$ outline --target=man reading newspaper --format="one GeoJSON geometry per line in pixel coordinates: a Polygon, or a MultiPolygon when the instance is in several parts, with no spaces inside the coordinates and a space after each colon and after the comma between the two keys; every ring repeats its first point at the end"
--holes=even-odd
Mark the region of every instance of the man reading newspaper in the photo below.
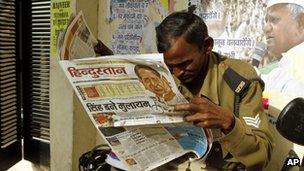
{"type": "Polygon", "coordinates": [[[272,147],[271,143],[272,139],[268,127],[268,121],[261,104],[261,95],[262,89],[259,81],[249,81],[257,76],[253,68],[248,64],[237,60],[229,59],[212,52],[213,43],[213,39],[208,36],[208,31],[206,26],[202,19],[190,12],[178,12],[170,15],[156,28],[158,52],[164,53],[165,62],[172,71],[172,72],[191,93],[194,96],[189,104],[179,105],[175,106],[175,110],[187,110],[194,114],[185,117],[185,121],[192,122],[199,127],[208,128],[220,128],[222,132],[223,136],[218,142],[213,145],[213,149],[210,153],[206,162],[207,165],[220,169],[229,169],[242,168],[260,170],[266,165],[269,160],[272,147]]]}
{"type": "MultiPolygon", "coordinates": [[[[205,144],[204,132],[196,128],[217,128],[222,136],[214,143],[206,161],[207,167],[230,170],[235,169],[260,170],[264,168],[269,160],[272,149],[272,138],[268,128],[268,121],[261,104],[262,86],[258,80],[254,69],[248,64],[234,59],[230,59],[212,52],[213,40],[208,34],[207,26],[202,19],[191,12],[175,12],[164,19],[160,25],[156,28],[157,46],[159,52],[164,54],[164,60],[171,72],[176,78],[176,82],[182,94],[190,99],[190,103],[174,105],[174,111],[185,111],[191,113],[183,118],[190,124],[188,125],[162,127],[164,126],[142,127],[136,129],[129,127],[106,128],[100,127],[101,132],[125,163],[135,170],[147,170],[168,162],[168,157],[173,158],[185,152],[180,147],[187,147],[194,144],[205,144]],[[150,167],[152,161],[155,165],[150,167]],[[185,143],[183,136],[187,138],[185,143]]],[[[158,168],[161,170],[180,169],[200,170],[204,166],[200,163],[189,164],[188,157],[182,157],[158,168]]],[[[109,49],[105,47],[99,42],[95,51],[100,54],[109,53],[109,49]]],[[[96,94],[95,88],[83,86],[90,94],[94,99],[96,94]]],[[[101,105],[97,105],[93,103],[87,103],[92,111],[101,109],[101,105]]],[[[195,146],[190,147],[198,153],[195,146]]],[[[85,36],[79,36],[86,41],[85,36]]],[[[96,120],[103,120],[104,116],[100,118],[96,120]]],[[[111,102],[108,107],[115,103],[111,102]]]]}
{"type": "MultiPolygon", "coordinates": [[[[267,164],[270,159],[273,146],[271,133],[269,131],[267,118],[264,112],[261,104],[262,90],[263,87],[258,80],[256,72],[251,65],[235,59],[229,59],[212,51],[213,45],[213,40],[208,34],[208,30],[206,25],[202,19],[191,12],[177,12],[173,13],[164,19],[160,25],[156,28],[157,46],[159,52],[164,54],[165,63],[177,79],[177,83],[182,93],[191,99],[190,103],[175,105],[174,111],[189,111],[191,114],[184,117],[184,120],[197,126],[203,128],[217,128],[221,130],[222,137],[218,141],[214,143],[211,151],[208,155],[206,163],[207,167],[229,170],[237,169],[258,170],[262,170],[267,164]]],[[[184,169],[199,170],[203,169],[201,164],[188,164],[187,158],[179,158],[159,168],[161,170],[186,170],[184,169]]],[[[102,49],[95,49],[102,54],[102,49]]]]}

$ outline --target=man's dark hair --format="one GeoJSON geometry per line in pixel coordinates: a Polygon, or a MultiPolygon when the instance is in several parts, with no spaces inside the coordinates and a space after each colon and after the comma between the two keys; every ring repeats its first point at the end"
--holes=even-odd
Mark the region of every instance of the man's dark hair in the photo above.
{"type": "Polygon", "coordinates": [[[150,70],[151,71],[156,75],[159,77],[161,76],[159,72],[152,68],[148,66],[144,65],[136,65],[134,68],[134,70],[137,76],[141,79],[142,79],[141,75],[139,74],[139,70],[142,69],[150,70]]]}
{"type": "Polygon", "coordinates": [[[166,51],[171,47],[173,42],[178,38],[182,36],[184,36],[186,41],[191,44],[196,44],[200,49],[203,45],[204,39],[209,36],[208,35],[208,31],[207,27],[202,18],[192,13],[194,11],[192,10],[188,12],[175,12],[166,17],[156,29],[157,46],[158,52],[162,53],[166,51]]]}

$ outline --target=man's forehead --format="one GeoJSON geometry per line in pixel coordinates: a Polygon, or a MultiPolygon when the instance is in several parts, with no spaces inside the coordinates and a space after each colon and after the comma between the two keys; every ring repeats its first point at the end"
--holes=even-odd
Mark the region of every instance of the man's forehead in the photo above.
{"type": "Polygon", "coordinates": [[[284,4],[295,4],[300,6],[304,8],[304,0],[268,0],[267,7],[268,8],[269,8],[275,5],[284,4]]]}
{"type": "Polygon", "coordinates": [[[152,72],[152,69],[146,68],[142,68],[144,67],[140,68],[139,67],[138,72],[142,73],[143,72],[152,72]]]}
{"type": "Polygon", "coordinates": [[[140,68],[138,71],[139,73],[143,75],[147,74],[151,76],[152,75],[158,75],[155,73],[157,72],[153,70],[148,68],[140,68]]]}
{"type": "Polygon", "coordinates": [[[185,55],[191,51],[191,45],[184,39],[186,38],[181,37],[172,42],[172,44],[169,50],[167,50],[164,54],[167,63],[168,62],[173,63],[178,61],[182,59],[179,59],[185,57],[185,55]]]}
{"type": "Polygon", "coordinates": [[[284,15],[288,13],[289,11],[286,5],[287,4],[277,4],[272,6],[268,8],[267,9],[267,15],[277,14],[281,14],[283,13],[284,15]]]}

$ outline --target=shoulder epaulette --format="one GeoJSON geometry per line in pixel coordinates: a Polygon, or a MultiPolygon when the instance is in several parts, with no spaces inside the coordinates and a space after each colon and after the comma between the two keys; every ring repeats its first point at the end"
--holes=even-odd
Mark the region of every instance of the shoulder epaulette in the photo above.
{"type": "Polygon", "coordinates": [[[243,95],[247,90],[250,84],[250,81],[239,74],[235,71],[229,67],[225,70],[223,77],[223,78],[231,89],[233,90],[235,94],[234,103],[234,115],[238,117],[239,115],[239,111],[241,99],[243,95]]]}
{"type": "Polygon", "coordinates": [[[242,95],[250,84],[250,81],[239,74],[235,71],[229,67],[225,70],[223,77],[226,82],[228,85],[236,94],[241,95],[242,95]]]}
{"type": "Polygon", "coordinates": [[[248,79],[252,82],[253,81],[258,81],[261,87],[262,91],[264,91],[265,85],[264,81],[259,77],[256,77],[248,79]]]}

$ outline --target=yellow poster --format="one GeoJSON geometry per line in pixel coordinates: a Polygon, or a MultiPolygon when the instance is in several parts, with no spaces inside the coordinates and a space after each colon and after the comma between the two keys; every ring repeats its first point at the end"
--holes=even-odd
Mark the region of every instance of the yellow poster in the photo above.
{"type": "Polygon", "coordinates": [[[160,2],[163,8],[167,11],[169,11],[169,4],[168,0],[160,0],[160,2]]]}
{"type": "Polygon", "coordinates": [[[53,0],[51,6],[51,36],[50,51],[51,57],[53,57],[57,56],[57,51],[58,47],[57,45],[58,41],[57,41],[59,33],[64,31],[65,30],[67,26],[72,12],[71,5],[71,0],[53,0]]]}

